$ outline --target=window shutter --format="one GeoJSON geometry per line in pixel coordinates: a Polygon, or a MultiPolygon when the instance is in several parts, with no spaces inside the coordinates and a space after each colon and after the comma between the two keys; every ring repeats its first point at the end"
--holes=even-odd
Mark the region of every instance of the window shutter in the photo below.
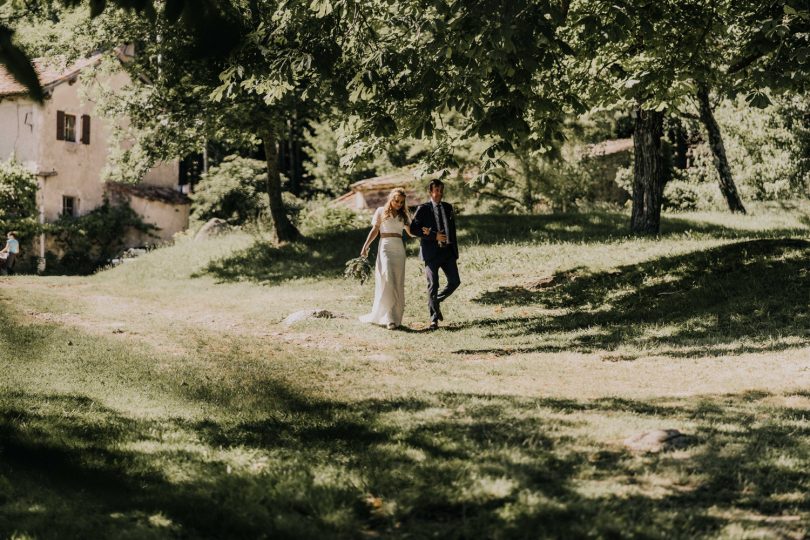
{"type": "Polygon", "coordinates": [[[82,115],[82,124],[81,143],[89,145],[90,143],[90,116],[85,114],[86,115],[82,115]]]}
{"type": "Polygon", "coordinates": [[[64,111],[57,111],[57,119],[56,140],[65,140],[65,115],[64,111]]]}

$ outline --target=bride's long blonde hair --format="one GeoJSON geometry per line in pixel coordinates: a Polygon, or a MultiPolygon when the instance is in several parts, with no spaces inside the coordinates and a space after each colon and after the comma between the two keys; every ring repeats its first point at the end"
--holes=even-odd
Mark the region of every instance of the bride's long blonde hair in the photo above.
{"type": "Polygon", "coordinates": [[[407,198],[405,190],[399,187],[393,189],[389,194],[384,208],[383,219],[390,217],[399,217],[405,224],[409,224],[411,219],[407,207],[407,198]],[[403,199],[403,205],[399,210],[395,210],[392,205],[393,199],[400,195],[403,199]]]}

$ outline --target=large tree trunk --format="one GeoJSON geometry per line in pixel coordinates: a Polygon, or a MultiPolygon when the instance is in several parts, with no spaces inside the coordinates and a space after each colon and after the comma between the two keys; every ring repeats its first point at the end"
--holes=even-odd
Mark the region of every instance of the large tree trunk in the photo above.
{"type": "Polygon", "coordinates": [[[522,149],[518,152],[518,158],[522,169],[523,183],[521,197],[523,208],[530,214],[534,214],[534,194],[532,182],[534,181],[537,172],[532,166],[530,161],[531,159],[530,153],[522,149]]]}
{"type": "Polygon", "coordinates": [[[301,237],[300,233],[288,218],[282,197],[281,180],[278,161],[277,140],[270,131],[266,131],[261,134],[264,147],[267,167],[267,192],[269,200],[269,206],[275,233],[278,241],[293,241],[301,237]]]}
{"type": "Polygon", "coordinates": [[[632,200],[631,232],[635,234],[645,234],[654,235],[659,233],[663,191],[666,180],[666,174],[662,152],[663,120],[665,115],[661,112],[646,110],[637,107],[635,112],[634,145],[634,174],[632,200]]]}
{"type": "Polygon", "coordinates": [[[686,130],[679,117],[670,117],[670,124],[669,137],[673,146],[673,166],[682,170],[687,168],[688,164],[687,151],[688,153],[688,139],[686,130]]]}
{"type": "Polygon", "coordinates": [[[714,158],[714,163],[719,176],[719,183],[721,191],[727,201],[730,211],[734,212],[747,213],[738,193],[728,161],[720,128],[714,117],[709,98],[709,89],[707,84],[699,84],[697,93],[700,109],[700,117],[708,133],[710,147],[714,158]]]}

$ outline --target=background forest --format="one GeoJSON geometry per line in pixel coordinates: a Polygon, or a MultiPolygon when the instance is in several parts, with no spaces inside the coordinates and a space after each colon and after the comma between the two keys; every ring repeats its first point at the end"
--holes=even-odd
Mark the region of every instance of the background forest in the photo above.
{"type": "Polygon", "coordinates": [[[135,82],[123,91],[90,96],[104,115],[118,122],[106,179],[136,181],[158,160],[181,158],[196,192],[193,217],[200,222],[215,216],[239,225],[260,220],[282,240],[294,239],[308,212],[323,216],[325,201],[345,193],[354,181],[404,170],[419,178],[439,176],[452,182],[454,196],[466,212],[529,213],[580,210],[606,205],[631,210],[631,233],[658,233],[661,210],[727,209],[745,213],[745,202],[806,198],[810,172],[810,107],[805,93],[808,59],[808,9],[799,2],[726,2],[719,0],[659,3],[655,7],[632,2],[519,2],[500,12],[492,2],[318,2],[210,2],[199,6],[179,1],[118,3],[2,2],[0,16],[18,56],[4,56],[8,66],[36,57],[67,63],[92,53],[134,43],[135,57],[123,63],[109,55],[95,76],[124,68],[135,82]],[[609,150],[610,142],[636,137],[619,151],[609,150]],[[204,32],[217,27],[217,40],[206,39],[204,32]]]}

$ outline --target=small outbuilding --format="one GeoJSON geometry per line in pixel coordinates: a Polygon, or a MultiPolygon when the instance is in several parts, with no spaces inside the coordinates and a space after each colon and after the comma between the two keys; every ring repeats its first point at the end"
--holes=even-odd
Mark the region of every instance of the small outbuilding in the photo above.
{"type": "Polygon", "coordinates": [[[138,234],[132,234],[126,240],[126,245],[142,245],[154,242],[155,238],[166,241],[171,240],[173,235],[186,229],[189,221],[191,201],[187,195],[169,187],[144,184],[135,184],[116,182],[106,182],[105,186],[109,199],[114,202],[127,203],[146,223],[159,224],[159,230],[152,232],[153,236],[149,238],[143,238],[138,234]]]}
{"type": "Polygon", "coordinates": [[[350,185],[350,191],[334,200],[334,204],[344,206],[356,210],[375,209],[384,205],[391,190],[397,187],[402,187],[406,192],[406,204],[412,208],[428,199],[424,184],[426,183],[415,178],[412,170],[405,170],[385,175],[371,178],[356,182],[350,185]]]}

